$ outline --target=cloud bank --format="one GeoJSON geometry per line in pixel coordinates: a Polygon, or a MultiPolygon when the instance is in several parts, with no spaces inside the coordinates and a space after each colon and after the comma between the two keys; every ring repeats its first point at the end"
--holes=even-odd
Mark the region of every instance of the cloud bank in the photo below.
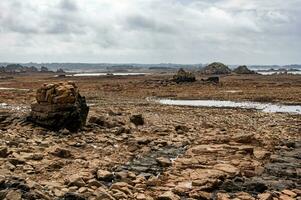
{"type": "Polygon", "coordinates": [[[301,63],[301,0],[295,0],[286,1],[280,0],[198,0],[125,0],[121,1],[113,0],[25,0],[0,0],[0,61],[27,62],[124,62],[155,63],[167,62],[180,63],[203,63],[215,61],[220,61],[230,64],[278,64],[301,63]]]}

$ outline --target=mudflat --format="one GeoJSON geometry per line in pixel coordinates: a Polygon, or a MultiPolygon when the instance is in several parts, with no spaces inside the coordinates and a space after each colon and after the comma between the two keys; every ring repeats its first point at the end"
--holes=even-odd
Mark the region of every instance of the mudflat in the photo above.
{"type": "Polygon", "coordinates": [[[218,84],[207,83],[201,80],[204,76],[197,76],[197,82],[178,84],[170,81],[171,74],[151,74],[132,76],[66,77],[54,77],[53,73],[33,74],[16,75],[13,79],[0,81],[0,200],[2,194],[29,199],[207,199],[301,199],[301,115],[289,113],[266,113],[259,110],[232,108],[215,108],[162,105],[149,99],[159,98],[217,100],[246,101],[293,105],[301,105],[301,75],[235,75],[221,76],[218,84]],[[85,96],[90,109],[86,126],[78,133],[71,133],[67,130],[51,131],[28,122],[26,118],[30,111],[30,105],[36,101],[36,90],[44,83],[55,83],[72,81],[76,83],[82,96],[85,96]],[[137,124],[137,116],[142,123],[137,124]]]}

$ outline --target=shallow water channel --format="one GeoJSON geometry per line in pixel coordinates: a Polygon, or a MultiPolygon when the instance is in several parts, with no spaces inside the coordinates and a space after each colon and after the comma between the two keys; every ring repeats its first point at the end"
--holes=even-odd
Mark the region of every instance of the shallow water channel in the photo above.
{"type": "Polygon", "coordinates": [[[187,106],[204,107],[227,108],[233,108],[252,109],[259,110],[264,112],[273,113],[284,113],[301,114],[301,105],[285,105],[268,103],[250,102],[239,102],[231,101],[209,100],[183,100],[163,99],[157,99],[155,101],[161,104],[168,105],[187,106]]]}

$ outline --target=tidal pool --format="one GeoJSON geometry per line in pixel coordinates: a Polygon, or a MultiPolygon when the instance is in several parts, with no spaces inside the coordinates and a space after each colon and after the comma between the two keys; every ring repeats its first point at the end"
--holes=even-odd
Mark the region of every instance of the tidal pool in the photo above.
{"type": "Polygon", "coordinates": [[[157,99],[159,100],[154,100],[162,104],[167,105],[188,106],[205,107],[226,108],[235,108],[250,109],[254,109],[259,110],[264,112],[275,113],[286,113],[301,114],[301,105],[285,105],[268,103],[250,102],[240,102],[230,101],[208,100],[183,100],[163,99],[157,99]]]}
{"type": "Polygon", "coordinates": [[[14,88],[0,87],[0,90],[8,90],[8,91],[10,90],[15,91],[13,90],[18,91],[29,91],[29,89],[15,88],[14,88]]]}

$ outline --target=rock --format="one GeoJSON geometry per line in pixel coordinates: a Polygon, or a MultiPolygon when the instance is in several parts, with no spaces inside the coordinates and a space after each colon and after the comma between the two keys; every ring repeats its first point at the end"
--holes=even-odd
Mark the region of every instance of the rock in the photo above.
{"type": "Polygon", "coordinates": [[[272,194],[268,193],[261,193],[263,194],[258,194],[258,196],[257,196],[259,200],[272,200],[273,198],[272,194]]]}
{"type": "Polygon", "coordinates": [[[255,72],[249,69],[248,68],[247,66],[243,65],[241,66],[240,66],[233,70],[234,73],[239,74],[255,74],[255,72]]]}
{"type": "Polygon", "coordinates": [[[80,195],[76,193],[71,193],[69,192],[65,194],[64,195],[62,198],[62,200],[87,200],[87,199],[80,195]]]}
{"type": "Polygon", "coordinates": [[[253,153],[255,158],[261,160],[268,158],[271,154],[271,153],[265,150],[259,149],[254,149],[253,153]]]}
{"type": "Polygon", "coordinates": [[[236,193],[236,197],[242,200],[254,200],[256,199],[249,194],[250,193],[242,192],[238,192],[240,193],[236,193]]]}
{"type": "Polygon", "coordinates": [[[103,186],[100,182],[95,179],[91,179],[87,181],[88,186],[91,187],[92,186],[99,187],[103,186]]]}
{"type": "Polygon", "coordinates": [[[100,187],[94,192],[94,195],[98,198],[96,199],[103,200],[101,199],[108,200],[115,200],[115,199],[108,191],[107,192],[104,188],[100,187]]]}
{"type": "Polygon", "coordinates": [[[12,190],[8,192],[6,196],[6,200],[21,200],[22,199],[22,195],[20,191],[12,190]]]}
{"type": "Polygon", "coordinates": [[[293,200],[295,199],[287,195],[281,194],[279,197],[280,200],[293,200]]]}
{"type": "Polygon", "coordinates": [[[218,84],[220,80],[221,79],[217,76],[212,76],[210,77],[206,78],[208,79],[202,79],[203,82],[211,83],[218,84]]]}
{"type": "Polygon", "coordinates": [[[145,194],[141,193],[140,193],[136,195],[136,199],[139,200],[146,200],[147,198],[145,194]]]}
{"type": "Polygon", "coordinates": [[[225,193],[217,193],[216,198],[216,200],[230,200],[230,195],[225,193]]]}
{"type": "Polygon", "coordinates": [[[189,128],[186,126],[182,125],[178,125],[176,126],[175,127],[175,131],[179,133],[179,132],[183,132],[184,133],[189,131],[189,128]]]}
{"type": "Polygon", "coordinates": [[[97,179],[101,181],[105,181],[109,182],[113,180],[114,178],[114,177],[113,173],[109,172],[110,171],[102,170],[101,169],[97,171],[97,179]]]}
{"type": "Polygon", "coordinates": [[[80,175],[75,174],[73,175],[71,175],[68,180],[68,186],[73,186],[82,187],[86,185],[86,184],[82,178],[83,177],[78,176],[80,175]]]}
{"type": "Polygon", "coordinates": [[[104,116],[91,116],[89,119],[89,123],[96,124],[101,126],[105,126],[106,120],[104,116]]]}
{"type": "Polygon", "coordinates": [[[180,197],[172,192],[170,191],[168,191],[158,196],[157,200],[180,200],[180,197]]]}
{"type": "Polygon", "coordinates": [[[231,72],[231,71],[227,66],[222,63],[217,62],[213,62],[215,63],[212,63],[207,66],[201,70],[201,73],[206,74],[230,74],[231,72]]]}
{"type": "Polygon", "coordinates": [[[65,128],[72,132],[75,132],[82,128],[85,124],[89,109],[86,103],[85,98],[81,96],[77,87],[73,82],[64,82],[66,83],[52,84],[45,84],[37,90],[36,99],[37,99],[37,103],[31,105],[31,112],[28,120],[43,127],[53,130],[59,130],[65,128]]]}
{"type": "Polygon", "coordinates": [[[177,82],[175,83],[190,82],[195,82],[196,80],[195,75],[190,72],[186,72],[185,70],[181,68],[181,70],[180,68],[176,75],[173,76],[172,81],[177,82]]]}
{"type": "Polygon", "coordinates": [[[143,125],[144,123],[144,117],[143,119],[142,114],[135,114],[130,117],[130,121],[137,126],[139,125],[143,125]]]}
{"type": "Polygon", "coordinates": [[[212,199],[212,195],[210,193],[202,191],[194,191],[188,195],[191,197],[197,199],[208,200],[212,199]]]}
{"type": "Polygon", "coordinates": [[[216,169],[227,173],[233,176],[239,174],[240,170],[232,165],[228,164],[218,164],[214,166],[214,169],[216,169]]]}
{"type": "Polygon", "coordinates": [[[282,193],[289,196],[294,198],[295,196],[296,198],[297,194],[290,190],[286,190],[288,189],[284,190],[283,189],[282,193]]]}
{"type": "Polygon", "coordinates": [[[247,144],[251,143],[255,141],[256,141],[253,134],[249,134],[245,133],[247,134],[238,134],[233,137],[233,139],[235,142],[247,144]]]}
{"type": "Polygon", "coordinates": [[[53,153],[50,153],[58,157],[63,158],[70,158],[71,156],[71,151],[70,151],[66,149],[60,148],[56,148],[55,151],[51,152],[53,153]]]}
{"type": "Polygon", "coordinates": [[[8,148],[6,147],[0,147],[0,157],[5,158],[8,156],[8,148]]]}
{"type": "Polygon", "coordinates": [[[42,72],[49,72],[49,69],[47,67],[43,66],[42,66],[40,70],[42,72]]]}
{"type": "Polygon", "coordinates": [[[158,157],[160,158],[156,158],[156,160],[159,164],[160,166],[164,167],[168,167],[172,165],[172,163],[170,159],[168,158],[162,157],[158,157]]]}

